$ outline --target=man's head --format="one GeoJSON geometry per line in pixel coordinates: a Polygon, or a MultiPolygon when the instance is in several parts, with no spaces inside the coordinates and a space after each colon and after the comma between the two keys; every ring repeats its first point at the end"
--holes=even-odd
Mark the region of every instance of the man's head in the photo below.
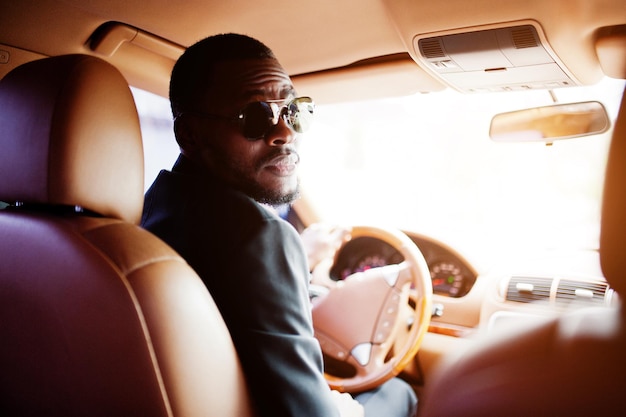
{"type": "Polygon", "coordinates": [[[278,204],[292,201],[298,195],[298,182],[296,170],[299,159],[295,145],[297,134],[294,129],[300,130],[298,109],[308,103],[298,101],[285,108],[296,95],[292,82],[269,48],[255,39],[243,35],[225,34],[207,38],[193,45],[183,54],[174,67],[170,84],[170,99],[175,120],[175,133],[182,153],[234,188],[243,192],[260,202],[278,204]],[[293,119],[289,118],[292,113],[297,116],[293,119]],[[285,120],[286,113],[291,126],[285,120]]]}

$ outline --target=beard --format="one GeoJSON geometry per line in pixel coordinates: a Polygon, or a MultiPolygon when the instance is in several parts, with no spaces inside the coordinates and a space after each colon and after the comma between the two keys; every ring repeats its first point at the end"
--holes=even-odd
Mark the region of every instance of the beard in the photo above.
{"type": "Polygon", "coordinates": [[[246,180],[241,183],[238,189],[256,201],[262,204],[266,204],[272,206],[279,206],[292,203],[300,196],[300,186],[299,179],[294,190],[290,192],[282,192],[264,187],[256,181],[246,180]]]}

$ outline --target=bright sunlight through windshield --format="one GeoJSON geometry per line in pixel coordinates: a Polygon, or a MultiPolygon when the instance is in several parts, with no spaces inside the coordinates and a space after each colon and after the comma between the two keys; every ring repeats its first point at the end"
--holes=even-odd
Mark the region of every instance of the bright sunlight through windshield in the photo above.
{"type": "MultiPolygon", "coordinates": [[[[321,106],[316,113],[316,124],[302,146],[302,179],[307,198],[325,221],[338,224],[379,224],[427,234],[461,246],[518,248],[526,246],[596,248],[598,244],[600,202],[606,157],[611,130],[603,135],[555,142],[551,147],[541,143],[495,143],[488,138],[490,120],[495,113],[553,103],[547,91],[464,95],[449,91],[402,98],[327,106],[321,106]]],[[[607,79],[595,87],[555,90],[559,102],[598,100],[604,103],[614,121],[623,89],[623,81],[607,79]]]]}

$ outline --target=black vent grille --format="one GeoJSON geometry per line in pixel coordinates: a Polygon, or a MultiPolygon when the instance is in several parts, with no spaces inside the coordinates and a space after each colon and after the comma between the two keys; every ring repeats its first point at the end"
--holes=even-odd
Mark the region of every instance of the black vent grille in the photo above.
{"type": "Polygon", "coordinates": [[[426,39],[421,39],[419,42],[419,47],[422,55],[428,59],[442,58],[446,57],[443,47],[439,38],[430,38],[426,39]]]}
{"type": "Polygon", "coordinates": [[[516,49],[520,49],[536,47],[538,46],[538,43],[533,26],[522,26],[511,30],[511,34],[513,42],[516,49]]]}
{"type": "Polygon", "coordinates": [[[608,286],[606,282],[598,281],[593,282],[587,281],[585,282],[569,280],[561,280],[558,285],[556,297],[556,301],[560,306],[575,304],[600,305],[605,304],[605,298],[608,286]]]}
{"type": "Polygon", "coordinates": [[[508,286],[506,299],[510,301],[526,303],[541,301],[549,301],[552,282],[552,278],[536,277],[519,277],[515,276],[510,279],[508,286]]]}

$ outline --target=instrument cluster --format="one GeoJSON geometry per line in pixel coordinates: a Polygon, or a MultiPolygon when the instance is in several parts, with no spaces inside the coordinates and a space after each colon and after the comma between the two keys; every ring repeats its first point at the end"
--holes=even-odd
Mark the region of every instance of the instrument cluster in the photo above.
{"type": "MultiPolygon", "coordinates": [[[[465,259],[443,244],[427,237],[412,234],[408,234],[423,254],[429,268],[432,280],[434,294],[456,298],[465,296],[471,289],[476,280],[477,274],[465,259]]],[[[336,281],[340,281],[354,273],[364,271],[368,269],[403,262],[403,256],[389,244],[373,237],[358,237],[347,242],[340,250],[330,271],[330,278],[336,281]]]]}

